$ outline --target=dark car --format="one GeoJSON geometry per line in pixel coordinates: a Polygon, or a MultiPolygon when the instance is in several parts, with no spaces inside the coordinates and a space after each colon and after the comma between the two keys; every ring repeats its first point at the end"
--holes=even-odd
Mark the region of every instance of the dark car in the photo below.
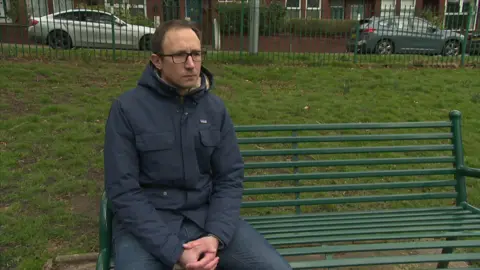
{"type": "Polygon", "coordinates": [[[443,30],[438,28],[427,20],[417,17],[407,17],[394,16],[390,17],[374,17],[367,19],[361,20],[358,31],[358,38],[356,27],[352,29],[352,34],[347,44],[347,50],[351,52],[355,51],[363,53],[391,54],[396,53],[403,53],[426,54],[441,54],[449,56],[453,56],[458,55],[461,51],[461,46],[464,36],[461,34],[451,30],[443,30]]]}
{"type": "Polygon", "coordinates": [[[467,40],[466,49],[466,53],[472,55],[476,55],[480,54],[480,32],[471,32],[473,33],[469,33],[467,40]]]}

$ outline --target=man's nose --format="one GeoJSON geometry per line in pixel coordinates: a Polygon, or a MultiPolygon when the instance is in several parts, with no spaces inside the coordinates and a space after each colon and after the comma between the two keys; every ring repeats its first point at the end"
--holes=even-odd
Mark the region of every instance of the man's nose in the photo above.
{"type": "Polygon", "coordinates": [[[188,55],[185,64],[186,69],[187,68],[193,68],[195,67],[194,62],[192,56],[188,55]]]}

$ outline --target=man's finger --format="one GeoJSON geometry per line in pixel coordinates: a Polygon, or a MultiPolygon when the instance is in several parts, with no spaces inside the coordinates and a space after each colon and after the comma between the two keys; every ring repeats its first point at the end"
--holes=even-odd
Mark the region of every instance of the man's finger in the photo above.
{"type": "Polygon", "coordinates": [[[201,242],[197,240],[193,240],[195,241],[188,242],[184,244],[183,243],[183,247],[187,249],[191,249],[200,245],[201,245],[201,242]]]}
{"type": "Polygon", "coordinates": [[[199,261],[187,264],[187,269],[190,270],[194,270],[207,269],[209,268],[204,267],[213,261],[215,261],[217,257],[216,256],[214,253],[205,253],[205,256],[201,259],[199,261]]]}
{"type": "Polygon", "coordinates": [[[208,264],[203,268],[206,270],[214,270],[216,267],[219,261],[219,257],[217,257],[208,264]]]}

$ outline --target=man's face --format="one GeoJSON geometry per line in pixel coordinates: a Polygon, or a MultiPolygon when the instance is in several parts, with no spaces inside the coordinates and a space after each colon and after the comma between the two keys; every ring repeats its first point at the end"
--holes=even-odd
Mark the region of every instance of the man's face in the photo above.
{"type": "Polygon", "coordinates": [[[161,72],[161,77],[168,83],[180,89],[178,90],[185,90],[196,86],[199,79],[201,64],[201,42],[193,30],[189,29],[172,29],[166,33],[163,45],[163,57],[153,54],[151,58],[152,62],[161,72]],[[188,53],[192,53],[192,56],[187,56],[188,53]]]}

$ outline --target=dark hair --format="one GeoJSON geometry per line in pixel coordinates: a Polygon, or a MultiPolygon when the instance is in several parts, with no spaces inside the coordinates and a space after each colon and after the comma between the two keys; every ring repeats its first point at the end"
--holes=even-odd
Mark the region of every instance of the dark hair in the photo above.
{"type": "Polygon", "coordinates": [[[158,54],[163,53],[163,45],[166,33],[171,30],[176,29],[189,29],[193,30],[199,39],[201,40],[200,33],[199,29],[195,25],[189,21],[185,20],[171,20],[164,23],[157,27],[153,36],[152,41],[152,52],[158,54]]]}

